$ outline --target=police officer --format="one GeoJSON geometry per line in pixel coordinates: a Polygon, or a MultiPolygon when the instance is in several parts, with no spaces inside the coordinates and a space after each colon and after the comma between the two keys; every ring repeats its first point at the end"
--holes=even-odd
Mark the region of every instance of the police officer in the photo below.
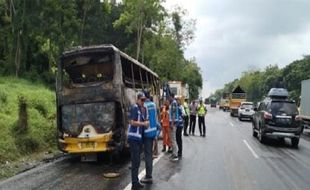
{"type": "Polygon", "coordinates": [[[176,129],[176,140],[178,148],[178,158],[181,159],[182,157],[182,134],[183,124],[184,124],[183,121],[184,114],[185,116],[183,105],[182,107],[181,100],[179,99],[177,99],[178,107],[178,121],[176,129]]]}
{"type": "Polygon", "coordinates": [[[206,129],[205,124],[205,116],[207,112],[207,109],[202,100],[201,98],[199,106],[197,108],[198,118],[198,122],[199,126],[200,136],[206,137],[205,136],[206,129]],[[204,127],[202,128],[201,129],[201,124],[204,127]]]}
{"type": "Polygon", "coordinates": [[[195,102],[195,101],[194,99],[190,105],[190,121],[189,134],[195,135],[196,118],[197,106],[195,102]]]}
{"type": "Polygon", "coordinates": [[[188,102],[187,104],[188,99],[186,98],[183,104],[184,112],[184,118],[183,116],[184,120],[184,133],[183,131],[184,136],[188,136],[187,130],[189,122],[189,116],[190,112],[188,102]]]}
{"type": "Polygon", "coordinates": [[[140,165],[140,156],[142,145],[142,135],[144,131],[145,127],[147,129],[149,125],[149,121],[147,119],[147,110],[144,106],[144,102],[146,98],[144,94],[145,93],[140,92],[137,96],[137,102],[136,104],[132,106],[130,116],[130,122],[128,130],[128,142],[130,147],[131,159],[131,170],[132,186],[132,190],[137,190],[143,188],[143,185],[139,182],[138,173],[140,165]]]}

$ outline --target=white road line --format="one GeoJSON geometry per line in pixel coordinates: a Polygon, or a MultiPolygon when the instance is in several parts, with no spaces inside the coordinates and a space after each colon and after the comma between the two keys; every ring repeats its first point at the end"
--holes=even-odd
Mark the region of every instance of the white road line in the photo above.
{"type": "Polygon", "coordinates": [[[248,143],[246,140],[243,140],[243,141],[248,148],[256,159],[260,158],[259,157],[256,153],[248,143]]]}
{"type": "MultiPolygon", "coordinates": [[[[159,158],[154,159],[153,162],[153,166],[159,161],[164,154],[162,153],[157,157],[159,158]]],[[[146,171],[144,168],[139,174],[138,176],[139,178],[140,179],[145,176],[146,172],[146,171]]],[[[131,184],[132,186],[131,182],[123,189],[126,190],[130,190],[131,188],[131,184]]]]}
{"type": "Polygon", "coordinates": [[[231,124],[229,125],[234,126],[232,122],[229,123],[231,124]]]}

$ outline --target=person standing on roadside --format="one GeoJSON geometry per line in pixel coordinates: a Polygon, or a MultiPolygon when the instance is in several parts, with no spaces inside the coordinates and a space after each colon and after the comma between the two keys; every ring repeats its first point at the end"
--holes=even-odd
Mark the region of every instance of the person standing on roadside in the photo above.
{"type": "Polygon", "coordinates": [[[144,93],[140,92],[137,96],[137,102],[136,104],[132,106],[130,114],[130,119],[128,131],[128,142],[130,147],[131,159],[131,170],[132,190],[138,190],[143,188],[143,185],[139,182],[138,173],[140,165],[140,155],[142,147],[143,139],[142,141],[142,136],[144,132],[144,129],[147,129],[149,125],[149,121],[147,119],[147,110],[144,106],[144,102],[146,98],[144,93]]]}
{"type": "Polygon", "coordinates": [[[161,115],[162,132],[163,140],[163,147],[162,152],[165,152],[166,150],[166,146],[168,149],[168,151],[171,150],[171,141],[170,136],[169,113],[169,101],[166,101],[163,106],[162,108],[161,115]]]}
{"type": "Polygon", "coordinates": [[[195,135],[196,118],[197,106],[195,102],[195,101],[194,99],[190,105],[189,110],[190,108],[190,123],[189,134],[195,135]]]}
{"type": "Polygon", "coordinates": [[[177,101],[174,99],[174,95],[175,94],[171,93],[170,102],[169,112],[170,128],[170,133],[172,148],[172,154],[170,158],[171,161],[178,161],[177,151],[176,136],[176,131],[179,118],[178,105],[177,101]]]}
{"type": "Polygon", "coordinates": [[[178,148],[178,152],[177,152],[179,160],[180,159],[182,158],[182,131],[184,123],[183,122],[183,118],[185,114],[184,112],[184,108],[183,107],[180,99],[177,99],[178,107],[178,120],[176,130],[176,140],[178,148]]]}
{"type": "Polygon", "coordinates": [[[148,114],[149,124],[149,128],[144,130],[143,143],[144,145],[145,161],[146,175],[140,181],[140,182],[145,183],[149,183],[149,184],[153,183],[152,175],[153,165],[153,143],[156,137],[157,133],[157,111],[156,104],[152,101],[152,97],[150,96],[149,92],[145,92],[146,99],[144,103],[145,108],[146,107],[148,114]]]}
{"type": "Polygon", "coordinates": [[[188,102],[187,104],[188,99],[186,98],[183,104],[184,112],[184,118],[183,116],[184,120],[184,133],[183,131],[184,136],[188,136],[187,130],[189,121],[189,117],[190,113],[188,102]]]}
{"type": "Polygon", "coordinates": [[[199,106],[197,108],[198,116],[198,120],[200,135],[201,136],[205,137],[206,130],[205,123],[205,116],[207,113],[207,109],[202,100],[201,98],[199,106]],[[202,127],[204,128],[201,128],[202,127]]]}

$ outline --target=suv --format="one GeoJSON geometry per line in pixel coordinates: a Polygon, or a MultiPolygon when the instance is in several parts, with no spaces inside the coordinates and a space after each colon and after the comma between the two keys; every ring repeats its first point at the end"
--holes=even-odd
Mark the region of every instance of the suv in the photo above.
{"type": "Polygon", "coordinates": [[[255,108],[255,113],[253,116],[252,124],[253,130],[253,136],[258,138],[261,143],[264,143],[267,137],[275,137],[281,139],[290,138],[293,147],[297,148],[299,143],[299,139],[302,132],[301,118],[298,114],[298,110],[296,105],[294,101],[288,100],[288,93],[286,89],[271,89],[268,94],[268,98],[259,103],[258,108],[255,108]]]}
{"type": "Polygon", "coordinates": [[[244,118],[250,119],[251,120],[254,113],[255,113],[254,110],[253,102],[242,102],[239,108],[238,109],[238,117],[240,121],[244,118]]]}

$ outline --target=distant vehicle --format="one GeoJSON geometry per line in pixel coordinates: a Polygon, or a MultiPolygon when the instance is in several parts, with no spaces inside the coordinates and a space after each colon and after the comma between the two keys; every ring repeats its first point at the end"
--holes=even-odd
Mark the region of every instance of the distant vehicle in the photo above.
{"type": "Polygon", "coordinates": [[[223,94],[220,100],[219,105],[219,109],[223,109],[223,111],[225,111],[229,110],[229,99],[230,93],[223,93],[223,94]]]}
{"type": "Polygon", "coordinates": [[[300,106],[300,114],[302,118],[303,122],[303,126],[306,128],[310,128],[310,79],[309,79],[301,82],[301,89],[300,106]]]}
{"type": "Polygon", "coordinates": [[[168,81],[168,82],[170,89],[171,93],[173,93],[174,94],[176,98],[180,98],[182,103],[185,99],[189,99],[189,88],[187,84],[182,82],[183,81],[168,81]]]}
{"type": "Polygon", "coordinates": [[[229,103],[230,115],[233,116],[237,116],[238,114],[238,109],[241,104],[241,103],[246,101],[246,94],[240,86],[237,86],[232,92],[230,96],[229,103]]]}
{"type": "Polygon", "coordinates": [[[211,97],[210,99],[209,97],[210,103],[211,108],[214,107],[216,108],[217,104],[217,100],[216,97],[211,97]]]}
{"type": "Polygon", "coordinates": [[[223,111],[228,111],[229,109],[229,99],[221,99],[219,105],[220,108],[218,109],[223,109],[223,111]]]}
{"type": "Polygon", "coordinates": [[[239,108],[238,109],[238,117],[240,121],[244,119],[248,119],[252,120],[252,117],[254,113],[255,113],[254,108],[253,102],[242,102],[239,108]]]}
{"type": "Polygon", "coordinates": [[[155,103],[158,104],[160,88],[159,87],[160,82],[157,74],[139,62],[122,52],[112,45],[101,45],[97,46],[84,47],[64,52],[60,59],[56,81],[57,125],[57,130],[58,146],[61,151],[69,153],[94,155],[99,152],[109,152],[113,151],[118,152],[123,150],[127,145],[127,136],[128,116],[130,113],[130,108],[136,101],[136,93],[142,89],[150,89],[155,103]]]}
{"type": "Polygon", "coordinates": [[[252,124],[253,132],[253,136],[258,138],[261,143],[264,143],[267,137],[275,137],[280,139],[289,138],[291,139],[292,146],[297,148],[299,143],[300,136],[302,132],[301,118],[298,114],[298,110],[296,105],[294,101],[288,100],[288,93],[286,89],[280,88],[272,88],[269,92],[267,98],[260,102],[258,108],[255,108],[255,113],[253,116],[252,124]]]}

